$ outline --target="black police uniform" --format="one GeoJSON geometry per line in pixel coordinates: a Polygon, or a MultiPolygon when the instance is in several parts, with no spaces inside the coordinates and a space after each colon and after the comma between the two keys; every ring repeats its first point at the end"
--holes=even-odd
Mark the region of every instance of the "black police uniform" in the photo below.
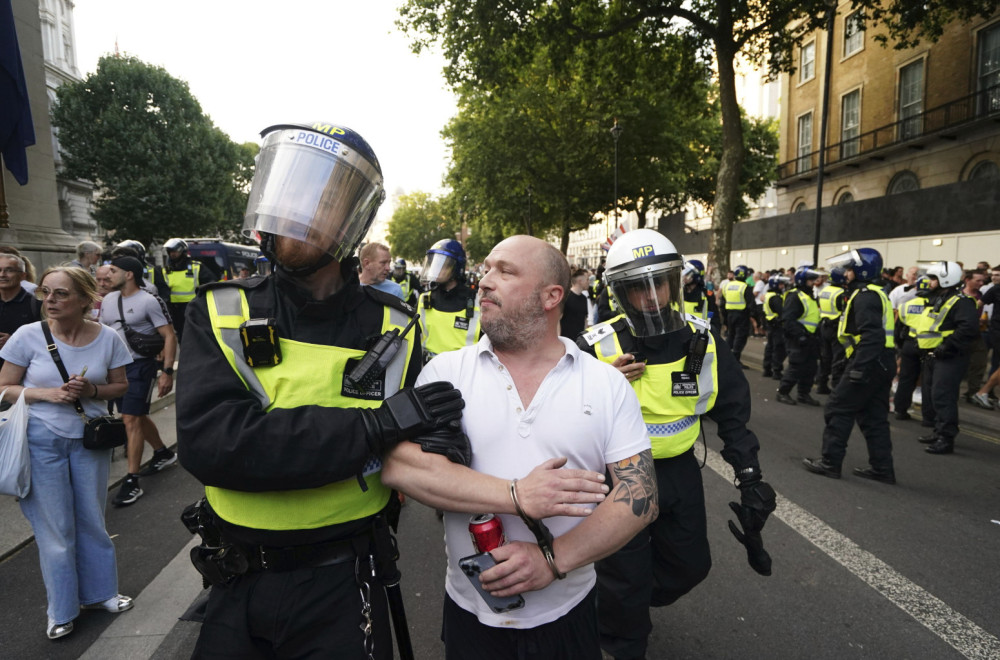
{"type": "MultiPolygon", "coordinates": [[[[654,460],[658,486],[659,517],[614,554],[598,562],[598,600],[602,648],[616,658],[643,657],[652,626],[648,608],[670,605],[703,581],[711,569],[711,554],[708,540],[703,483],[695,446],[678,456],[654,460]]],[[[741,367],[725,342],[716,340],[717,392],[714,407],[704,415],[715,422],[724,444],[721,455],[735,469],[753,468],[760,474],[758,456],[759,440],[747,427],[751,412],[749,385],[741,367]]],[[[678,331],[653,337],[635,338],[624,319],[612,324],[624,352],[639,351],[645,355],[647,364],[673,363],[686,357],[693,333],[688,325],[678,331]]],[[[576,342],[582,351],[595,355],[595,349],[582,338],[576,342]]]]}
{"type": "Polygon", "coordinates": [[[788,366],[781,380],[778,392],[787,395],[797,386],[799,400],[809,397],[818,367],[819,345],[819,338],[816,333],[811,333],[798,321],[804,312],[803,305],[795,291],[797,289],[812,297],[812,286],[799,286],[785,294],[781,317],[788,359],[788,366]]]}
{"type": "MultiPolygon", "coordinates": [[[[896,349],[899,367],[898,372],[897,384],[893,400],[894,415],[899,419],[909,419],[908,411],[912,403],[914,393],[921,371],[921,352],[918,346],[916,338],[909,325],[904,322],[901,318],[896,321],[895,334],[896,349]]],[[[925,406],[921,405],[922,412],[926,410],[925,406]]]]}
{"type": "MultiPolygon", "coordinates": [[[[167,273],[187,269],[195,262],[187,256],[175,262],[168,262],[167,267],[154,269],[154,283],[160,296],[168,305],[178,342],[182,339],[186,321],[186,312],[189,302],[170,302],[170,286],[167,280],[167,273]]],[[[197,287],[217,280],[213,274],[214,272],[210,267],[200,264],[197,287]]]]}
{"type": "MultiPolygon", "coordinates": [[[[265,411],[228,362],[214,336],[204,291],[189,304],[187,330],[177,392],[179,455],[182,465],[204,485],[242,491],[261,492],[314,488],[359,477],[373,457],[360,409],[316,406],[265,411]]],[[[373,530],[381,524],[382,513],[348,522],[312,529],[268,530],[236,526],[213,516],[225,539],[244,548],[290,549],[284,566],[269,569],[251,564],[250,571],[227,586],[213,586],[195,657],[265,657],[277,652],[280,657],[365,658],[362,605],[356,573],[358,556],[327,564],[319,549],[352,545],[357,556],[371,552],[373,530]]],[[[315,301],[280,269],[273,276],[234,281],[245,289],[252,316],[258,305],[276,320],[278,336],[305,343],[364,350],[381,334],[385,305],[406,311],[403,303],[393,296],[359,285],[354,259],[341,263],[344,286],[326,300],[315,301]]],[[[392,658],[392,644],[385,591],[372,588],[370,594],[374,658],[392,658]]],[[[420,371],[420,350],[413,350],[404,385],[412,385],[420,371]]],[[[350,396],[340,373],[323,375],[346,396],[350,396]]],[[[419,330],[415,326],[408,337],[419,347],[419,330]]]]}
{"type": "Polygon", "coordinates": [[[731,350],[737,361],[741,361],[741,356],[749,337],[751,327],[750,318],[756,307],[756,302],[753,292],[753,287],[748,285],[744,291],[745,308],[741,310],[733,310],[726,307],[724,295],[720,295],[720,308],[723,315],[727,329],[726,339],[731,350]]]}
{"type": "Polygon", "coordinates": [[[886,346],[886,331],[882,300],[876,291],[861,288],[872,285],[856,281],[849,284],[844,296],[850,296],[857,291],[847,310],[845,332],[850,335],[861,335],[859,340],[847,362],[845,376],[838,382],[826,404],[824,413],[826,425],[823,433],[822,454],[824,460],[839,470],[845,456],[849,436],[856,420],[867,444],[871,469],[882,475],[893,474],[893,465],[888,410],[889,394],[896,369],[894,349],[886,346]]]}
{"type": "Polygon", "coordinates": [[[474,303],[476,295],[474,291],[464,284],[460,282],[450,290],[446,290],[441,286],[435,287],[430,294],[430,304],[433,309],[444,312],[460,312],[466,310],[470,300],[474,303]]]}
{"type": "Polygon", "coordinates": [[[706,289],[700,284],[694,283],[690,291],[685,287],[684,296],[685,302],[701,305],[703,301],[707,301],[707,310],[710,316],[709,320],[711,330],[716,336],[721,337],[722,327],[721,315],[714,296],[707,295],[706,289]]]}
{"type": "Polygon", "coordinates": [[[390,274],[391,279],[402,286],[403,282],[408,282],[410,293],[405,302],[411,306],[415,307],[417,303],[417,298],[423,291],[418,278],[413,273],[405,272],[403,277],[397,278],[395,273],[390,274]]]}
{"type": "MultiPolygon", "coordinates": [[[[833,319],[821,319],[818,332],[819,336],[818,370],[816,378],[817,392],[823,394],[830,394],[831,388],[836,388],[844,372],[846,364],[846,356],[844,347],[837,338],[840,317],[833,319]]],[[[846,291],[837,298],[835,305],[837,311],[843,313],[849,293],[846,291]]]]}
{"type": "Polygon", "coordinates": [[[785,340],[781,316],[783,304],[783,299],[781,294],[775,290],[776,295],[766,299],[764,304],[768,306],[771,312],[778,316],[772,320],[765,320],[766,326],[766,340],[763,361],[763,375],[780,381],[782,377],[784,362],[787,356],[785,340]]]}
{"type": "Polygon", "coordinates": [[[922,407],[930,406],[929,417],[934,420],[934,433],[923,438],[921,441],[934,443],[926,449],[931,453],[950,453],[953,449],[955,437],[958,433],[958,402],[960,387],[967,370],[972,342],[980,338],[977,302],[953,288],[932,290],[927,304],[937,313],[952,296],[959,296],[938,330],[942,332],[953,331],[934,351],[925,352],[922,374],[922,407]]]}
{"type": "Polygon", "coordinates": [[[619,315],[620,311],[613,310],[611,306],[610,288],[606,285],[602,287],[597,299],[597,312],[598,322],[605,322],[619,315]]]}

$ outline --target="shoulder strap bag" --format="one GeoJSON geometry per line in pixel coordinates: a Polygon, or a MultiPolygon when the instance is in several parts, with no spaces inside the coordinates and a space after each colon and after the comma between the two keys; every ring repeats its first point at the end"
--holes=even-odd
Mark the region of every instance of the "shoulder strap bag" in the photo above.
{"type": "MultiPolygon", "coordinates": [[[[126,444],[127,438],[125,424],[121,418],[113,415],[100,416],[88,419],[80,401],[75,400],[74,407],[84,423],[83,446],[88,449],[99,450],[112,449],[126,444]]],[[[47,349],[56,365],[64,382],[69,382],[69,376],[60,356],[47,321],[41,320],[41,326],[47,342],[47,349]]]]}

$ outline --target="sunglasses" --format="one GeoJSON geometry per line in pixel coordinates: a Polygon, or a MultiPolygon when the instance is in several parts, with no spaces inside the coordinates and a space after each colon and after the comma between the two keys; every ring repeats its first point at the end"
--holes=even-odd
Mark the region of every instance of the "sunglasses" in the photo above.
{"type": "Polygon", "coordinates": [[[36,288],[35,293],[36,298],[44,302],[50,295],[54,297],[56,301],[65,301],[72,295],[71,291],[64,289],[50,289],[44,286],[40,286],[36,288]]]}

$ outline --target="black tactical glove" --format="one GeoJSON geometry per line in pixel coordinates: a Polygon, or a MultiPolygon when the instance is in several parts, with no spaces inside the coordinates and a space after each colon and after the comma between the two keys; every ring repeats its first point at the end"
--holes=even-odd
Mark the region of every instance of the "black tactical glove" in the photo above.
{"type": "Polygon", "coordinates": [[[465,433],[459,428],[454,430],[450,426],[419,435],[419,436],[410,440],[419,444],[424,452],[441,454],[445,456],[451,461],[466,466],[471,465],[472,453],[470,442],[465,433]]]}
{"type": "Polygon", "coordinates": [[[374,454],[380,455],[403,440],[413,438],[432,431],[448,427],[458,429],[464,403],[459,391],[448,382],[437,381],[414,388],[407,388],[387,398],[378,409],[361,409],[362,419],[365,425],[368,444],[374,454]]]}
{"type": "Polygon", "coordinates": [[[771,557],[764,548],[761,533],[768,515],[776,509],[775,492],[770,485],[760,479],[741,482],[739,486],[741,493],[741,503],[730,502],[729,506],[739,519],[742,531],[730,520],[728,524],[730,530],[739,542],[746,547],[748,563],[755,571],[764,576],[771,575],[771,557]]]}
{"type": "Polygon", "coordinates": [[[934,349],[932,354],[935,359],[948,359],[954,356],[954,353],[950,347],[945,344],[942,344],[934,349]]]}

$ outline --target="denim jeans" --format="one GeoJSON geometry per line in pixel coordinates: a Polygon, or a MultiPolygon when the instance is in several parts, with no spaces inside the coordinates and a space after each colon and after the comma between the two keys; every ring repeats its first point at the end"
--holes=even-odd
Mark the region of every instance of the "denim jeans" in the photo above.
{"type": "Polygon", "coordinates": [[[105,513],[111,450],[94,451],[84,448],[80,438],[65,438],[52,433],[40,420],[29,418],[28,440],[31,463],[31,489],[29,495],[20,501],[22,511],[32,526],[38,550],[48,603],[47,613],[50,620],[61,625],[76,618],[82,605],[97,603],[115,596],[118,590],[115,548],[106,530],[105,513]]]}

